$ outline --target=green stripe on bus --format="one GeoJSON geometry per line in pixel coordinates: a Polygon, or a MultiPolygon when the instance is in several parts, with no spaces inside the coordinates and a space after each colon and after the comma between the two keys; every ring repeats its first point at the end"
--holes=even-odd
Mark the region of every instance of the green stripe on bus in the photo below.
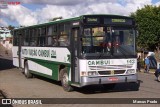
{"type": "MultiPolygon", "coordinates": [[[[68,73],[69,75],[71,65],[66,63],[51,61],[44,60],[38,59],[28,58],[28,60],[30,60],[38,64],[43,66],[52,70],[52,78],[50,79],[56,80],[60,79],[58,78],[59,76],[59,65],[63,64],[64,65],[67,67],[68,73]]],[[[37,73],[39,72],[37,71],[36,71],[37,73]]],[[[48,76],[47,77],[48,79],[48,76]]]]}
{"type": "Polygon", "coordinates": [[[56,79],[53,79],[53,77],[39,72],[30,70],[31,72],[31,73],[44,77],[54,80],[56,79]]]}

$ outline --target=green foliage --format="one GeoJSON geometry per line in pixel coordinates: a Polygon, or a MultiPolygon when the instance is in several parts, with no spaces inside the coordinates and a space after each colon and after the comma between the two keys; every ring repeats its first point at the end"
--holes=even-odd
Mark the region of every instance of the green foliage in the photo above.
{"type": "Polygon", "coordinates": [[[9,25],[8,28],[9,30],[13,30],[15,27],[11,25],[9,25]]]}
{"type": "Polygon", "coordinates": [[[139,47],[146,49],[152,50],[156,49],[156,46],[158,46],[158,42],[160,42],[160,6],[156,7],[158,6],[147,5],[143,8],[139,9],[134,13],[131,13],[131,17],[133,17],[134,18],[136,22],[136,26],[139,33],[138,37],[137,38],[137,43],[139,47]]]}
{"type": "Polygon", "coordinates": [[[144,68],[144,59],[143,61],[141,58],[140,63],[141,68],[144,68]]]}

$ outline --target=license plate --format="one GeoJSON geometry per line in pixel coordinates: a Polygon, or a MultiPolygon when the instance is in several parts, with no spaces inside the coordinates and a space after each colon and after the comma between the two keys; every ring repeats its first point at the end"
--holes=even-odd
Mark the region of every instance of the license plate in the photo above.
{"type": "Polygon", "coordinates": [[[116,77],[111,77],[110,76],[109,81],[118,81],[118,78],[116,77]]]}

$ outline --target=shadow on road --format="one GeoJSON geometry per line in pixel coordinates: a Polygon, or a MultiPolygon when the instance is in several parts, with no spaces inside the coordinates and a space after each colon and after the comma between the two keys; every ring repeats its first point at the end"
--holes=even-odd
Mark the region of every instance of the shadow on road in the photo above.
{"type": "Polygon", "coordinates": [[[6,99],[7,98],[5,93],[1,90],[0,91],[0,98],[2,98],[6,99]]]}
{"type": "MultiPolygon", "coordinates": [[[[105,87],[102,85],[94,85],[82,87],[80,88],[74,87],[74,91],[85,94],[90,94],[105,93],[119,92],[132,91],[138,91],[141,83],[142,83],[144,82],[140,80],[139,79],[137,83],[122,83],[116,84],[114,88],[106,87],[105,87]]],[[[50,82],[56,85],[61,87],[62,89],[61,84],[60,82],[45,78],[45,77],[38,76],[34,76],[37,78],[45,81],[50,82]]]]}
{"type": "Polygon", "coordinates": [[[14,68],[12,61],[13,60],[4,59],[0,58],[0,71],[3,70],[14,68]]]}
{"type": "Polygon", "coordinates": [[[34,75],[34,79],[35,78],[49,82],[55,84],[53,85],[61,86],[61,82],[59,81],[57,81],[43,77],[38,75],[34,75]]]}
{"type": "MultiPolygon", "coordinates": [[[[7,99],[7,97],[5,93],[1,90],[0,91],[0,99],[7,99]]],[[[2,100],[0,102],[0,107],[14,107],[10,104],[4,105],[1,103],[7,103],[5,102],[1,102],[2,100]]]]}
{"type": "Polygon", "coordinates": [[[80,88],[75,88],[75,91],[85,94],[90,94],[105,93],[119,92],[132,91],[138,91],[140,86],[140,82],[141,83],[143,82],[139,80],[138,83],[122,83],[116,84],[114,88],[106,87],[105,85],[105,87],[102,85],[96,85],[88,86],[80,88]]]}

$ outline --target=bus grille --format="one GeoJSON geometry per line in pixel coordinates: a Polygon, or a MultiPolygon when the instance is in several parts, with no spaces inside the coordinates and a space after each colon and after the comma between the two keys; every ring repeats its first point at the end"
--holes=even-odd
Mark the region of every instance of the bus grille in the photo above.
{"type": "Polygon", "coordinates": [[[120,74],[124,74],[125,72],[125,70],[115,70],[113,71],[99,71],[97,72],[101,75],[109,75],[120,74]]]}
{"type": "Polygon", "coordinates": [[[101,75],[110,75],[110,71],[99,71],[97,72],[101,75]]]}

